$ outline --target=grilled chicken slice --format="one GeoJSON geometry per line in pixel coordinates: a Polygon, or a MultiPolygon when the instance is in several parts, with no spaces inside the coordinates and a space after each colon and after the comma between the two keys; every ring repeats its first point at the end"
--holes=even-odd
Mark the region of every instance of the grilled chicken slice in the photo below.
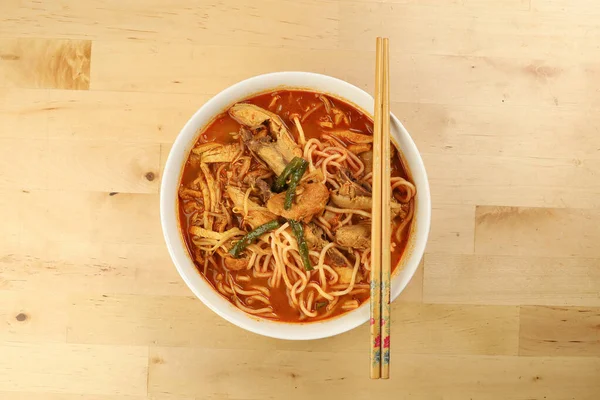
{"type": "Polygon", "coordinates": [[[295,200],[290,210],[285,210],[284,207],[286,192],[280,193],[271,197],[267,203],[267,207],[270,212],[281,216],[287,219],[292,219],[308,223],[314,215],[320,215],[323,211],[329,199],[329,191],[323,183],[310,183],[298,186],[295,200]]]}
{"type": "Polygon", "coordinates": [[[358,224],[354,225],[348,225],[338,228],[335,233],[335,239],[336,243],[343,247],[359,249],[368,249],[371,245],[371,226],[367,224],[358,224]]]}

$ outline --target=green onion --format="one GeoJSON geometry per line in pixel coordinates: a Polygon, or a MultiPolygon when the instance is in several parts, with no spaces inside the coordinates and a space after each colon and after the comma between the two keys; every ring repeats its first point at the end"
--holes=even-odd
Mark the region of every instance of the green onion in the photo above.
{"type": "Polygon", "coordinates": [[[292,206],[294,199],[296,195],[296,190],[297,186],[305,172],[307,168],[308,164],[307,160],[301,159],[301,164],[292,172],[290,182],[286,194],[284,204],[284,210],[290,210],[292,206]]]}
{"type": "Polygon", "coordinates": [[[304,229],[303,224],[299,222],[294,220],[288,220],[289,223],[292,229],[292,231],[297,241],[299,253],[303,261],[304,266],[305,270],[309,271],[313,270],[309,256],[309,252],[307,244],[304,235],[304,229]]]}
{"type": "Polygon", "coordinates": [[[327,306],[328,303],[326,302],[316,302],[316,309],[319,309],[324,307],[327,306]]]}
{"type": "Polygon", "coordinates": [[[286,166],[282,172],[277,178],[273,185],[272,190],[273,192],[278,193],[282,192],[286,184],[288,177],[297,169],[301,166],[304,161],[301,157],[294,157],[286,166]]]}
{"type": "Polygon", "coordinates": [[[255,229],[243,236],[242,239],[235,243],[234,247],[228,252],[235,258],[239,258],[240,255],[245,248],[256,241],[259,237],[266,233],[271,231],[281,226],[278,220],[274,220],[259,226],[255,229]]]}

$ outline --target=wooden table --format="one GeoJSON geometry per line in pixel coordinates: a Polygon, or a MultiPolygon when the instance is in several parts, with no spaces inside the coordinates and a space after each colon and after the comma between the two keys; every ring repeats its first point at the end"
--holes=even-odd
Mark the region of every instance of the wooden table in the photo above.
{"type": "Polygon", "coordinates": [[[285,0],[159,1],[95,0],[31,1],[3,0],[0,9],[0,400],[393,399],[397,400],[532,399],[600,399],[600,4],[595,0],[285,0]],[[270,71],[303,70],[334,75],[372,92],[375,38],[378,34],[390,36],[393,110],[410,130],[426,161],[433,197],[433,224],[423,266],[393,308],[392,380],[371,382],[368,377],[368,330],[365,326],[334,338],[308,342],[284,342],[250,334],[220,319],[192,296],[175,271],[164,245],[159,222],[158,194],[161,171],[173,140],[188,117],[212,95],[243,78],[270,71]]]}

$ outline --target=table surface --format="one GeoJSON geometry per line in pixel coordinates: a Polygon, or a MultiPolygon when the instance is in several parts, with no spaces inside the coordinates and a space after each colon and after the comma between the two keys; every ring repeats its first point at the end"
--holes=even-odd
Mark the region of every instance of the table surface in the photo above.
{"type": "Polygon", "coordinates": [[[600,399],[600,4],[595,0],[243,0],[179,1],[69,0],[54,2],[7,0],[0,3],[0,398],[6,400],[374,399],[594,399],[600,399]],[[192,296],[174,269],[161,236],[158,195],[161,172],[172,143],[187,118],[212,95],[241,79],[270,71],[307,70],[336,76],[372,92],[374,81],[374,47],[376,35],[390,36],[393,109],[413,135],[428,168],[433,199],[432,231],[422,266],[393,309],[392,380],[372,382],[368,377],[368,328],[364,326],[334,338],[308,342],[289,342],[259,337],[223,321],[192,296]]]}

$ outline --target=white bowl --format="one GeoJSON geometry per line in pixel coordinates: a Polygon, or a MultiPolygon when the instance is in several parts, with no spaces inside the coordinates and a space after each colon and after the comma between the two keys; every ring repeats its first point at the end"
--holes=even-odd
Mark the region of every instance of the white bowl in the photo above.
{"type": "MultiPolygon", "coordinates": [[[[233,324],[255,333],[275,338],[295,340],[317,339],[336,335],[352,329],[366,322],[369,317],[369,306],[367,302],[357,309],[335,318],[309,323],[284,323],[254,317],[238,309],[211,287],[197,270],[188,253],[178,225],[177,195],[182,167],[201,130],[217,115],[235,103],[258,93],[285,87],[323,92],[345,100],[372,114],[375,102],[368,93],[342,80],[319,74],[303,72],[280,72],[256,76],[235,84],[216,95],[200,108],[185,125],[179,134],[171,150],[163,173],[160,198],[160,209],[162,228],[170,255],[180,275],[194,294],[216,313],[233,324]]],[[[423,255],[430,227],[431,204],[429,187],[424,164],[413,141],[398,119],[392,114],[391,134],[400,147],[417,190],[415,220],[406,250],[393,277],[391,292],[392,299],[397,298],[413,276],[423,255]]]]}

